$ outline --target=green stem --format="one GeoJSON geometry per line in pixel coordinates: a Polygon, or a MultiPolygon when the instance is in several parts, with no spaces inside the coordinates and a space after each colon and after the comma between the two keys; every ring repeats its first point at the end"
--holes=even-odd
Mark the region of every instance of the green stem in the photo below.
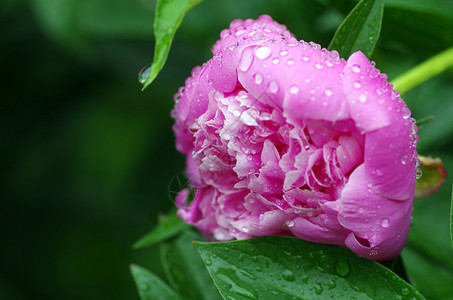
{"type": "Polygon", "coordinates": [[[440,73],[453,66],[453,47],[452,47],[434,56],[414,67],[405,73],[396,78],[393,82],[394,89],[399,90],[401,94],[403,94],[408,91],[432,77],[440,73]]]}

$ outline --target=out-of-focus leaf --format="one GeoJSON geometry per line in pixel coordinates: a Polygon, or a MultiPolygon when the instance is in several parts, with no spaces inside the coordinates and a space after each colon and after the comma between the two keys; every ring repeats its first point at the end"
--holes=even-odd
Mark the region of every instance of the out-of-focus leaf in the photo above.
{"type": "Polygon", "coordinates": [[[422,197],[427,196],[438,191],[444,183],[447,172],[440,158],[434,158],[422,156],[419,156],[420,162],[421,177],[417,181],[415,193],[415,197],[422,197]]]}
{"type": "Polygon", "coordinates": [[[450,142],[453,131],[453,123],[450,118],[453,114],[453,101],[448,101],[453,93],[453,81],[451,75],[447,72],[444,73],[430,80],[408,92],[404,97],[410,107],[412,114],[416,119],[420,116],[426,116],[427,111],[436,117],[428,123],[425,123],[418,133],[420,139],[418,143],[417,148],[419,153],[432,153],[431,149],[436,148],[443,145],[449,147],[446,143],[450,142]]]}
{"type": "Polygon", "coordinates": [[[453,190],[452,192],[451,202],[450,209],[450,239],[452,243],[452,247],[453,245],[453,190]]]}
{"type": "Polygon", "coordinates": [[[267,237],[230,242],[208,243],[196,242],[195,245],[223,297],[235,299],[318,299],[337,298],[350,299],[354,298],[367,299],[424,299],[424,297],[410,285],[388,269],[373,261],[360,257],[346,249],[336,246],[310,243],[297,238],[277,236],[273,237],[267,237]]]}
{"type": "Polygon", "coordinates": [[[176,214],[176,209],[172,209],[169,213],[161,217],[156,227],[153,228],[149,233],[145,235],[141,238],[133,245],[133,249],[138,249],[146,247],[165,240],[174,236],[190,226],[180,219],[176,214]]]}
{"type": "MultiPolygon", "coordinates": [[[[453,15],[446,9],[446,13],[450,15],[449,17],[442,15],[434,15],[426,11],[410,11],[403,9],[399,9],[388,6],[385,10],[384,22],[385,26],[382,27],[380,45],[384,46],[388,49],[393,49],[410,55],[415,58],[425,59],[450,47],[453,43],[453,15]]],[[[431,5],[430,1],[426,1],[427,5],[431,5]]]]}
{"type": "Polygon", "coordinates": [[[353,53],[360,50],[369,58],[372,54],[379,36],[382,21],[384,4],[384,0],[361,0],[354,8],[346,18],[337,30],[329,46],[329,49],[339,51],[341,56],[347,58],[353,53]]]}
{"type": "Polygon", "coordinates": [[[88,46],[94,36],[103,38],[122,37],[148,37],[152,36],[152,21],[149,15],[153,8],[147,7],[144,1],[134,0],[118,0],[112,1],[107,4],[104,0],[32,0],[31,3],[37,19],[42,27],[51,38],[77,53],[80,49],[77,48],[88,46]],[[78,49],[71,49],[74,47],[78,49]]]}
{"type": "Polygon", "coordinates": [[[397,8],[406,10],[426,13],[430,13],[435,15],[444,16],[449,18],[453,18],[453,14],[450,13],[453,11],[453,2],[449,0],[432,0],[428,1],[424,0],[385,0],[385,6],[388,7],[397,8]]]}
{"type": "Polygon", "coordinates": [[[183,295],[185,299],[202,300],[200,299],[210,300],[221,299],[220,295],[215,286],[202,260],[192,244],[193,240],[202,241],[206,240],[200,235],[188,229],[180,236],[171,242],[161,244],[161,258],[164,270],[171,285],[176,291],[183,295]]]}
{"type": "Polygon", "coordinates": [[[147,270],[139,266],[132,264],[130,268],[132,274],[138,290],[139,295],[141,300],[181,300],[181,298],[164,282],[158,277],[154,274],[147,270]]]}
{"type": "MultiPolygon", "coordinates": [[[[429,299],[453,299],[453,287],[450,282],[453,282],[453,251],[450,239],[450,229],[451,179],[447,178],[448,182],[436,193],[422,198],[418,198],[414,200],[414,208],[412,216],[411,228],[407,244],[402,254],[408,275],[415,287],[429,299]]],[[[453,167],[453,156],[445,154],[441,155],[447,171],[453,167]]]]}
{"type": "Polygon", "coordinates": [[[452,269],[447,267],[440,262],[427,255],[413,247],[405,247],[403,251],[403,255],[406,266],[409,272],[409,277],[416,288],[422,292],[427,299],[436,299],[449,300],[453,299],[453,289],[451,285],[453,281],[453,273],[452,269]]]}
{"type": "Polygon", "coordinates": [[[399,90],[402,94],[415,87],[434,76],[444,71],[453,66],[453,47],[451,47],[434,56],[414,67],[409,70],[394,80],[393,81],[394,89],[399,90]]]}
{"type": "Polygon", "coordinates": [[[156,42],[155,45],[154,58],[152,63],[149,67],[145,67],[139,74],[139,80],[143,85],[144,90],[156,77],[164,65],[168,56],[174,35],[177,29],[181,23],[185,14],[195,5],[203,0],[158,0],[156,8],[154,23],[154,33],[156,42]]]}

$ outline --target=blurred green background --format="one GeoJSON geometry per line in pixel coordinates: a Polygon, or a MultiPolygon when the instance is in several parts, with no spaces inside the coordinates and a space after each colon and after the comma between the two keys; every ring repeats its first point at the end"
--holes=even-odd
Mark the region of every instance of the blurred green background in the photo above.
{"type": "MultiPolygon", "coordinates": [[[[210,59],[210,48],[224,28],[235,18],[255,18],[265,13],[287,26],[299,38],[327,46],[336,29],[355,1],[318,1],[206,0],[189,12],[176,35],[166,66],[153,84],[143,92],[137,81],[137,72],[152,60],[154,42],[152,28],[155,0],[3,0],[0,4],[1,135],[0,264],[0,299],[139,299],[127,266],[134,262],[162,275],[157,246],[132,252],[131,245],[155,224],[159,213],[168,211],[171,206],[172,179],[184,170],[184,158],[175,151],[171,124],[172,96],[190,73],[191,68],[210,59]]],[[[373,58],[380,69],[392,79],[417,63],[453,45],[453,0],[387,0],[381,36],[373,58]]],[[[453,255],[448,235],[448,221],[451,180],[450,176],[439,194],[416,200],[411,235],[403,256],[414,283],[429,299],[447,299],[452,297],[453,255]]],[[[407,94],[406,99],[417,119],[433,114],[437,117],[420,129],[420,153],[443,157],[448,170],[453,171],[453,73],[449,71],[428,81],[407,94]]]]}

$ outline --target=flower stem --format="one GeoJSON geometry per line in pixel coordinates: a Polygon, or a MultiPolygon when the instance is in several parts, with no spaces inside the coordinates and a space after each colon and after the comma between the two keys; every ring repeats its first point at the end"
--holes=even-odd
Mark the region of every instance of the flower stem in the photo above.
{"type": "Polygon", "coordinates": [[[438,54],[419,64],[411,69],[405,73],[399,76],[393,81],[394,89],[399,90],[401,94],[403,94],[408,91],[432,77],[440,73],[453,66],[453,47],[452,47],[438,54]]]}

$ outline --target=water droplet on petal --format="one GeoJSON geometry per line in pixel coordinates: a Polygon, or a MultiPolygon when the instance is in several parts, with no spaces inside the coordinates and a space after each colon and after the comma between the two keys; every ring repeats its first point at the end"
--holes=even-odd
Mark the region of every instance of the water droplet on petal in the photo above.
{"type": "Polygon", "coordinates": [[[422,170],[419,168],[417,168],[416,179],[421,179],[422,177],[422,170]]]}
{"type": "Polygon", "coordinates": [[[253,61],[254,57],[252,54],[250,49],[245,49],[242,54],[238,66],[240,70],[244,72],[248,71],[253,61]]]}
{"type": "Polygon", "coordinates": [[[401,158],[401,162],[404,166],[407,162],[407,157],[408,159],[407,155],[403,155],[401,158]]]}
{"type": "Polygon", "coordinates": [[[365,103],[367,99],[367,96],[363,94],[359,96],[359,100],[361,103],[365,103]]]}
{"type": "Polygon", "coordinates": [[[294,60],[292,59],[291,59],[287,61],[287,65],[288,65],[290,66],[294,64],[294,60]]]}
{"type": "Polygon", "coordinates": [[[280,60],[276,58],[276,60],[275,58],[272,62],[273,64],[277,64],[281,61],[280,60]]]}
{"type": "Polygon", "coordinates": [[[288,54],[288,51],[284,50],[285,51],[281,51],[280,54],[282,56],[284,56],[288,54]]]}
{"type": "Polygon", "coordinates": [[[357,81],[353,83],[354,88],[359,89],[361,87],[361,83],[357,81]]]}
{"type": "Polygon", "coordinates": [[[317,69],[321,69],[322,67],[322,65],[320,64],[315,64],[315,68],[317,69]]]}
{"type": "Polygon", "coordinates": [[[295,223],[294,220],[291,220],[286,223],[286,224],[288,228],[294,227],[295,223]]]}
{"type": "Polygon", "coordinates": [[[279,88],[278,85],[278,83],[274,80],[272,80],[269,84],[269,91],[272,93],[277,93],[279,88]]]}
{"type": "Polygon", "coordinates": [[[261,46],[263,47],[259,47],[255,52],[255,56],[260,59],[264,59],[268,58],[271,54],[271,52],[272,52],[270,48],[266,46],[261,46]]]}
{"type": "Polygon", "coordinates": [[[290,93],[293,94],[297,94],[299,91],[299,87],[296,85],[292,85],[290,88],[290,93]]]}
{"type": "Polygon", "coordinates": [[[325,63],[327,67],[332,67],[333,65],[330,61],[326,61],[325,63]]]}
{"type": "Polygon", "coordinates": [[[304,56],[303,58],[302,56],[302,60],[306,62],[308,62],[310,60],[309,57],[304,56]]]}
{"type": "Polygon", "coordinates": [[[263,77],[260,73],[256,73],[254,76],[255,83],[257,84],[261,84],[263,81],[263,77]]]}
{"type": "Polygon", "coordinates": [[[381,226],[385,228],[389,227],[390,223],[389,219],[387,218],[385,218],[381,220],[381,226]]]}
{"type": "Polygon", "coordinates": [[[332,90],[328,89],[325,90],[325,95],[327,96],[331,96],[332,94],[332,90]]]}
{"type": "Polygon", "coordinates": [[[141,69],[138,75],[138,79],[141,84],[144,84],[150,75],[152,69],[151,64],[149,64],[147,65],[141,69]]]}
{"type": "Polygon", "coordinates": [[[352,67],[352,71],[355,73],[359,73],[361,70],[360,66],[358,65],[353,65],[352,67]]]}

